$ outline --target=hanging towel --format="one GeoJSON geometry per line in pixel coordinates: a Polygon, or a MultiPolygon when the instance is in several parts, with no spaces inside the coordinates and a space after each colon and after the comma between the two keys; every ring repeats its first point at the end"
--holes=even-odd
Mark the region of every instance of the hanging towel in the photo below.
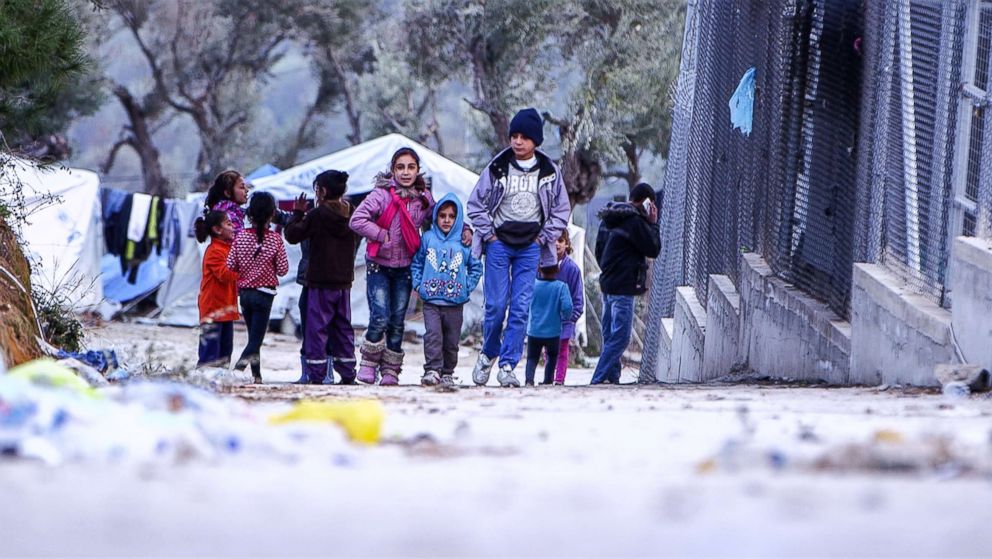
{"type": "Polygon", "coordinates": [[[134,193],[132,200],[132,206],[127,231],[127,238],[132,241],[139,242],[145,237],[149,214],[153,198],[149,195],[141,193],[134,193]]]}
{"type": "Polygon", "coordinates": [[[749,135],[752,129],[753,112],[753,108],[755,93],[755,68],[753,66],[744,73],[737,88],[729,101],[731,126],[740,130],[745,136],[749,135]]]}

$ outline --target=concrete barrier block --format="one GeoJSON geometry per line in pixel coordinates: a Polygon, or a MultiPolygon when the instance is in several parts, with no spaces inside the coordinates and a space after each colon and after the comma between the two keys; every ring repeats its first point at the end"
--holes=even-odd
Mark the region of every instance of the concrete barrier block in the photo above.
{"type": "Polygon", "coordinates": [[[739,356],[740,318],[740,297],[731,279],[724,275],[710,275],[709,280],[706,310],[706,324],[702,378],[707,381],[728,374],[740,364],[739,356]]]}
{"type": "Polygon", "coordinates": [[[951,320],[954,334],[966,361],[980,365],[992,371],[992,240],[967,237],[957,237],[953,243],[951,261],[949,265],[949,286],[951,299],[951,320]]]}
{"type": "Polygon", "coordinates": [[[756,373],[807,381],[824,381],[835,384],[849,383],[851,330],[850,325],[824,304],[807,295],[803,291],[773,275],[768,265],[758,254],[742,255],[740,302],[741,315],[740,362],[756,373]]]}
{"type": "Polygon", "coordinates": [[[673,378],[671,374],[671,365],[672,339],[674,328],[674,318],[662,318],[662,328],[660,334],[660,345],[658,354],[657,373],[657,379],[662,382],[671,383],[677,382],[677,378],[673,378]]]}
{"type": "Polygon", "coordinates": [[[856,384],[905,384],[921,386],[934,386],[938,383],[933,371],[938,364],[957,361],[951,341],[951,316],[949,312],[928,299],[914,292],[899,278],[880,265],[870,264],[855,264],[852,288],[851,311],[852,318],[851,381],[856,384]]]}
{"type": "Polygon", "coordinates": [[[676,294],[676,302],[673,320],[672,347],[669,377],[676,382],[699,382],[703,380],[703,359],[706,325],[706,312],[696,296],[695,290],[690,286],[677,287],[676,294]]]}

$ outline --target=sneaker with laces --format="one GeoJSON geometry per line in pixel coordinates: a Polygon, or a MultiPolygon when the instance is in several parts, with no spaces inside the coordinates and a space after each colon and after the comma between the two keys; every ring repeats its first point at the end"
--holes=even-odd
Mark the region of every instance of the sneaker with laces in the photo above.
{"type": "Polygon", "coordinates": [[[473,370],[473,381],[476,385],[481,386],[487,384],[493,364],[493,360],[481,352],[473,370]]]}
{"type": "Polygon", "coordinates": [[[440,377],[440,386],[448,388],[454,388],[458,386],[452,374],[441,374],[440,377]]]}
{"type": "Polygon", "coordinates": [[[503,387],[520,387],[520,383],[513,371],[513,368],[508,364],[501,366],[497,377],[499,384],[503,387]]]}
{"type": "Polygon", "coordinates": [[[437,371],[431,370],[427,370],[423,375],[420,383],[424,386],[434,386],[438,385],[441,381],[441,376],[437,371]]]}

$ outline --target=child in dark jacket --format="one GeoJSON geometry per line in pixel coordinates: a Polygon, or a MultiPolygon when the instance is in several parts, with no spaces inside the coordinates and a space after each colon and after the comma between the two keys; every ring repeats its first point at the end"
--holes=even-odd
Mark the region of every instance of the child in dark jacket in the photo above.
{"type": "Polygon", "coordinates": [[[354,210],[350,203],[342,199],[347,187],[348,173],[329,169],[315,178],[317,205],[313,210],[305,213],[307,202],[303,195],[296,202],[293,215],[285,229],[287,242],[294,244],[310,240],[309,261],[306,274],[307,303],[304,338],[304,356],[309,384],[321,384],[327,374],[329,360],[341,378],[341,384],[355,384],[356,372],[354,329],[351,324],[350,292],[354,277],[355,256],[360,239],[348,225],[354,210]]]}
{"type": "Polygon", "coordinates": [[[463,308],[481,278],[483,269],[481,260],[472,256],[472,251],[461,242],[461,235],[463,230],[464,212],[461,203],[455,195],[448,194],[434,207],[432,228],[423,235],[420,247],[414,257],[411,267],[412,283],[424,303],[424,319],[426,330],[424,337],[425,371],[420,383],[426,386],[454,384],[453,374],[458,358],[458,348],[463,320],[463,308]]]}
{"type": "Polygon", "coordinates": [[[535,283],[530,309],[530,316],[527,331],[527,360],[525,372],[525,385],[533,387],[536,367],[542,351],[546,351],[547,357],[542,384],[552,384],[559,351],[562,324],[570,318],[573,312],[571,295],[568,286],[557,278],[559,270],[557,265],[540,267],[539,276],[535,283]]]}
{"type": "Polygon", "coordinates": [[[237,308],[237,274],[226,267],[226,262],[235,236],[233,224],[226,213],[221,211],[211,211],[196,220],[194,225],[196,238],[201,243],[210,237],[211,241],[203,257],[200,290],[198,301],[200,329],[199,351],[197,367],[208,366],[229,368],[233,347],[233,323],[240,318],[237,308]]]}
{"type": "Polygon", "coordinates": [[[554,381],[555,385],[564,385],[569,359],[569,347],[570,341],[575,335],[575,324],[584,312],[584,289],[582,273],[578,265],[568,256],[573,252],[567,228],[558,240],[556,246],[559,262],[559,270],[558,279],[567,285],[571,296],[572,308],[571,316],[563,322],[554,381]]]}

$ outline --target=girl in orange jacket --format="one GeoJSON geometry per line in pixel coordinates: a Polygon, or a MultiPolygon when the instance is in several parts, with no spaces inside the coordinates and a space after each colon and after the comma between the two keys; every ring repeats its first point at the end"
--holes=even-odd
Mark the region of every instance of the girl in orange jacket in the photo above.
{"type": "Polygon", "coordinates": [[[209,366],[229,368],[233,349],[233,326],[239,315],[237,308],[237,273],[229,269],[226,264],[236,229],[225,211],[209,211],[195,221],[195,236],[202,244],[208,237],[212,239],[203,257],[200,292],[198,299],[200,322],[199,356],[197,367],[209,366]]]}

